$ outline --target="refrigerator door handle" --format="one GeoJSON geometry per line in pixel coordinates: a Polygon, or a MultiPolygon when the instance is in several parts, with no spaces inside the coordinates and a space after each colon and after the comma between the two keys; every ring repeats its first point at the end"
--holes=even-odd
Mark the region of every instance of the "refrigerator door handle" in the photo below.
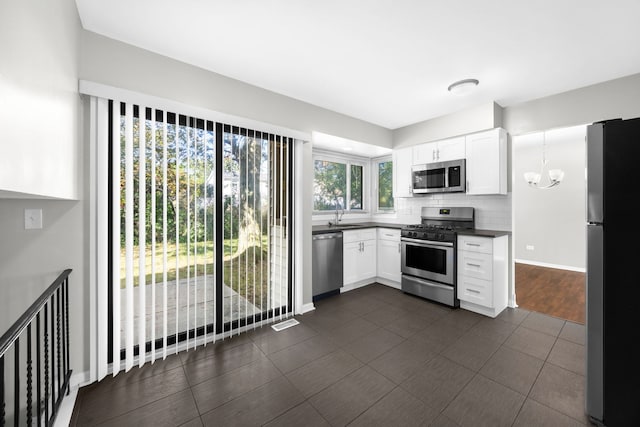
{"type": "Polygon", "coordinates": [[[604,416],[604,396],[603,392],[604,382],[604,292],[605,288],[604,277],[604,256],[603,243],[604,232],[602,225],[587,225],[587,261],[586,288],[587,311],[586,316],[587,329],[586,344],[586,363],[587,367],[586,386],[586,400],[587,412],[592,418],[602,421],[604,416]]]}
{"type": "Polygon", "coordinates": [[[600,223],[604,220],[603,198],[604,186],[604,170],[603,166],[604,152],[604,125],[600,123],[588,126],[587,128],[586,149],[586,200],[587,222],[600,223]]]}

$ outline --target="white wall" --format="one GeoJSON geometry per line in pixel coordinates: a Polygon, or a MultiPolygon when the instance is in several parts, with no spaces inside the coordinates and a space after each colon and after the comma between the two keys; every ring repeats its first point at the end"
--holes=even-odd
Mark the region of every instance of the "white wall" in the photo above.
{"type": "Polygon", "coordinates": [[[78,37],[80,25],[74,0],[50,1],[41,0],[27,1],[0,0],[0,129],[2,152],[0,156],[0,197],[20,197],[31,196],[67,199],[79,198],[78,175],[79,160],[78,143],[78,121],[79,99],[77,91],[78,37]]]}
{"type": "MultiPolygon", "coordinates": [[[[546,132],[547,158],[550,168],[561,168],[565,173],[564,181],[558,186],[547,190],[533,189],[524,181],[523,174],[529,171],[538,172],[541,164],[543,132],[513,137],[513,169],[514,257],[519,261],[579,270],[585,268],[586,245],[585,240],[585,148],[586,125],[551,130],[546,132]],[[527,244],[533,246],[533,250],[526,249],[527,244]]],[[[543,178],[541,185],[547,181],[543,178]]]]}

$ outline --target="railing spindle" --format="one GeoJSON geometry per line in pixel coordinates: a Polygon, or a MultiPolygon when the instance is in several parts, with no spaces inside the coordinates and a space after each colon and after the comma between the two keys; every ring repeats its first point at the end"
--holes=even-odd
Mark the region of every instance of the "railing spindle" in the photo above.
{"type": "Polygon", "coordinates": [[[64,381],[63,378],[61,368],[61,326],[60,295],[60,288],[57,289],[56,296],[56,333],[57,335],[56,339],[57,361],[58,392],[58,398],[61,394],[61,388],[64,381]]]}
{"type": "Polygon", "coordinates": [[[27,327],[27,407],[27,411],[26,415],[27,419],[27,425],[31,426],[33,417],[32,408],[32,346],[31,339],[32,341],[31,327],[31,323],[27,327]]]}
{"type": "Polygon", "coordinates": [[[14,425],[17,427],[19,426],[20,398],[19,400],[20,392],[19,364],[19,336],[14,343],[15,356],[15,361],[14,394],[14,425]]]}
{"type": "Polygon", "coordinates": [[[54,331],[55,323],[55,317],[54,313],[55,309],[54,300],[54,294],[52,294],[50,298],[50,324],[51,346],[51,367],[50,371],[51,375],[51,397],[52,407],[51,411],[52,417],[55,417],[56,411],[56,407],[55,403],[56,401],[55,382],[56,378],[55,371],[56,364],[55,363],[55,329],[54,331]]]}
{"type": "Polygon", "coordinates": [[[5,427],[5,400],[4,369],[4,354],[0,358],[0,397],[1,411],[0,426],[5,427]]]}
{"type": "MultiPolygon", "coordinates": [[[[63,283],[65,299],[65,323],[66,343],[65,341],[66,349],[66,367],[65,372],[68,373],[70,372],[70,360],[69,349],[70,345],[69,336],[69,303],[68,282],[68,278],[66,278],[63,283]]],[[[68,385],[67,390],[67,395],[69,395],[70,388],[68,385]]]]}
{"type": "Polygon", "coordinates": [[[66,344],[67,340],[66,330],[65,315],[65,293],[64,284],[60,287],[61,293],[61,299],[60,304],[61,308],[61,312],[62,342],[62,370],[63,374],[67,372],[67,348],[66,344]]]}
{"type": "Polygon", "coordinates": [[[49,379],[49,357],[48,334],[48,303],[45,303],[44,308],[44,345],[43,343],[44,351],[44,398],[45,420],[49,419],[49,379]]]}
{"type": "Polygon", "coordinates": [[[40,311],[36,316],[36,365],[37,369],[36,374],[36,396],[37,400],[36,402],[37,424],[39,427],[42,423],[41,391],[41,346],[40,342],[41,338],[40,323],[40,311]]]}

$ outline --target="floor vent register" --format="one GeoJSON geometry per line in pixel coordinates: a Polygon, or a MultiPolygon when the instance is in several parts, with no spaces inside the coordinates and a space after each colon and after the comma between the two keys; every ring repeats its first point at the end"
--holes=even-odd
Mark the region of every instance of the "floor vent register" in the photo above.
{"type": "Polygon", "coordinates": [[[293,319],[289,319],[280,323],[272,325],[271,327],[276,331],[281,331],[285,329],[299,324],[298,320],[293,319]]]}

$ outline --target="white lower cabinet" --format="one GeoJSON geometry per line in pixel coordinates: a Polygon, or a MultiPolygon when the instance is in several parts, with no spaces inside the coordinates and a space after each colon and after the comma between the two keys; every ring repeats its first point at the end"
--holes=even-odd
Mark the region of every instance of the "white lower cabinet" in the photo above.
{"type": "Polygon", "coordinates": [[[486,237],[459,235],[458,240],[457,265],[458,269],[457,292],[461,308],[476,312],[491,317],[495,317],[507,307],[508,299],[508,236],[492,237],[486,237]]]}
{"type": "Polygon", "coordinates": [[[399,288],[401,277],[401,254],[400,229],[394,229],[378,228],[377,251],[377,277],[381,283],[394,287],[399,288]]]}
{"type": "Polygon", "coordinates": [[[367,284],[362,282],[376,277],[376,228],[366,229],[343,231],[343,288],[353,288],[361,284],[367,284]]]}

